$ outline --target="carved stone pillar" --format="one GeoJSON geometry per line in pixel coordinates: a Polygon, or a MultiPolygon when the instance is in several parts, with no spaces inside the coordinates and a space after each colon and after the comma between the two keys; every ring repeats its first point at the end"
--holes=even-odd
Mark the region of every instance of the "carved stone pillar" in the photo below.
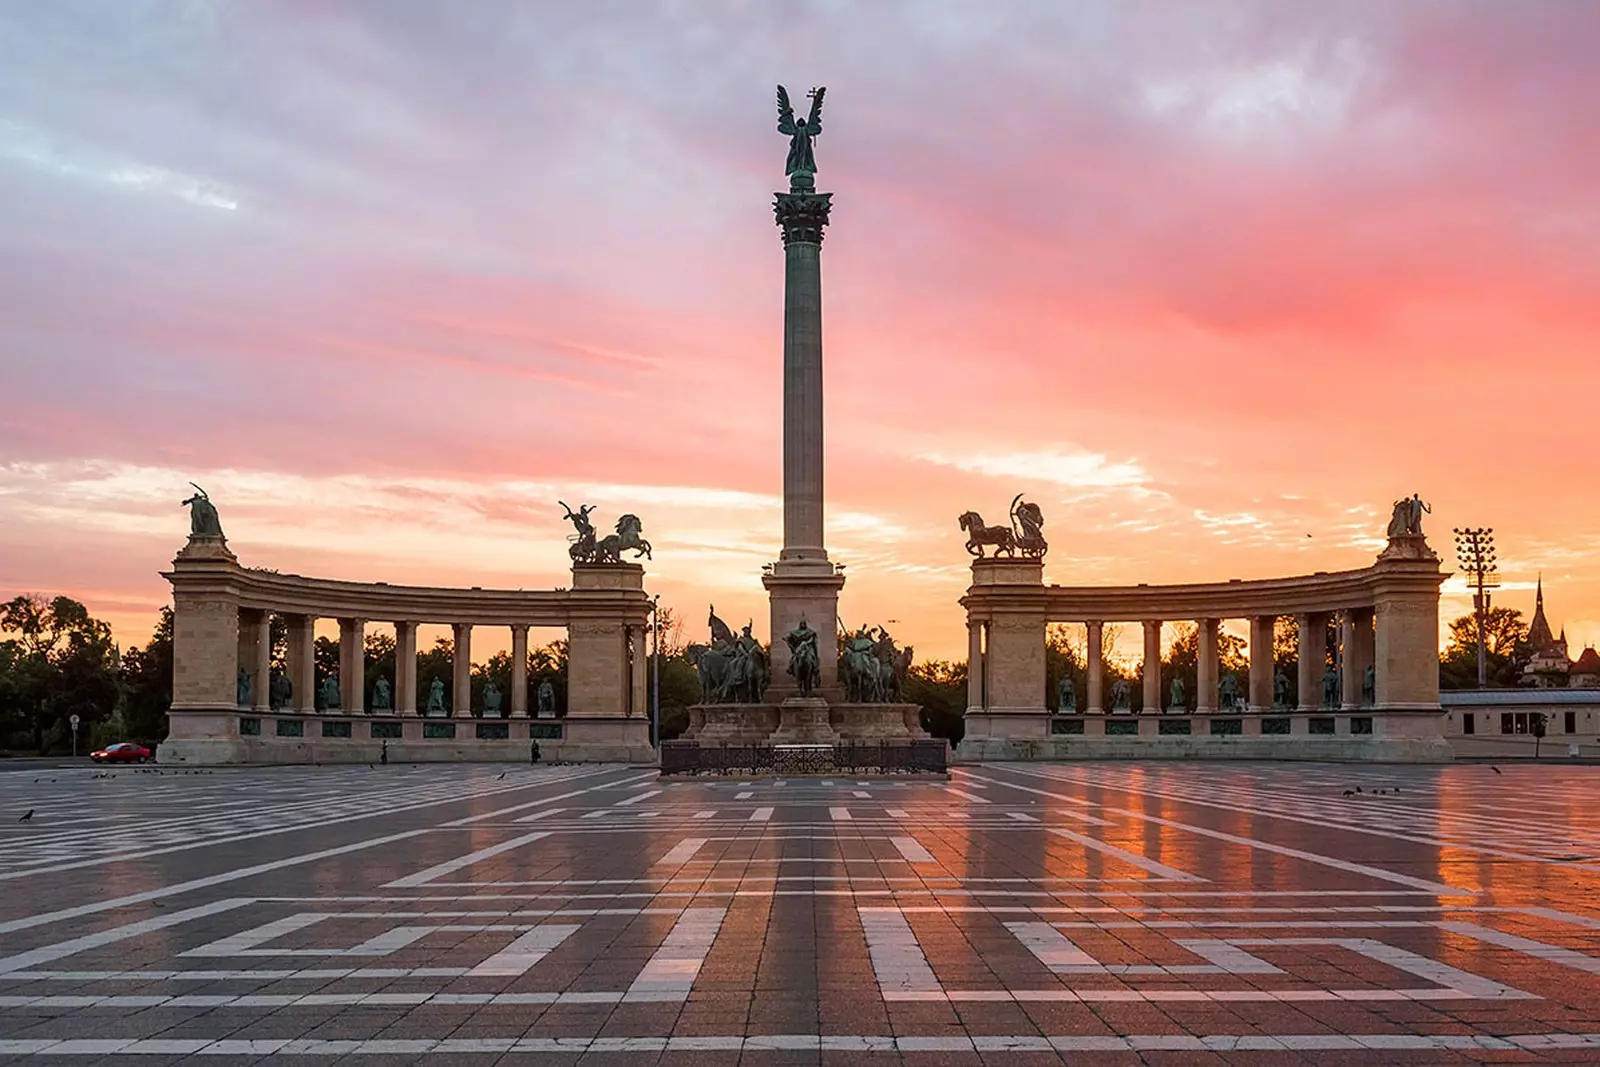
{"type": "Polygon", "coordinates": [[[1358,608],[1349,613],[1351,642],[1346,645],[1345,662],[1346,676],[1344,694],[1349,707],[1370,707],[1373,701],[1371,695],[1366,692],[1366,679],[1368,670],[1374,666],[1374,612],[1372,608],[1358,608]]]}
{"type": "Polygon", "coordinates": [[[394,622],[396,641],[396,663],[393,705],[397,715],[416,715],[418,704],[417,679],[417,623],[413,621],[394,622]]]}
{"type": "Polygon", "coordinates": [[[1086,623],[1087,638],[1086,643],[1087,700],[1086,713],[1105,713],[1104,694],[1103,631],[1104,624],[1100,621],[1090,621],[1086,623]]]}
{"type": "Polygon", "coordinates": [[[471,652],[472,624],[454,623],[453,628],[454,654],[453,667],[453,705],[452,712],[455,717],[468,717],[472,715],[471,700],[471,652]]]}
{"type": "Polygon", "coordinates": [[[635,716],[649,717],[648,694],[648,658],[645,627],[637,625],[630,627],[631,691],[629,713],[630,717],[635,716]]]}
{"type": "Polygon", "coordinates": [[[245,700],[239,703],[240,710],[266,710],[269,701],[270,673],[270,642],[269,615],[264,611],[253,609],[240,609],[239,616],[237,666],[249,680],[249,688],[245,700]]]}
{"type": "Polygon", "coordinates": [[[1273,706],[1274,660],[1274,636],[1275,616],[1258,616],[1251,619],[1248,705],[1252,712],[1271,711],[1273,706]]]}
{"type": "Polygon", "coordinates": [[[528,687],[527,676],[528,654],[528,625],[512,625],[510,716],[516,718],[526,718],[528,714],[528,687]]]}
{"type": "Polygon", "coordinates": [[[1049,738],[1051,714],[1046,706],[1046,599],[1042,579],[1042,560],[1030,558],[1005,559],[987,558],[972,561],[973,581],[961,603],[968,611],[969,622],[983,625],[982,708],[969,708],[965,717],[966,734],[958,750],[967,758],[1003,758],[1020,740],[1049,738]]]}
{"type": "Polygon", "coordinates": [[[1317,710],[1322,706],[1322,682],[1326,667],[1327,646],[1326,637],[1327,615],[1322,613],[1303,613],[1297,616],[1298,636],[1297,680],[1298,686],[1298,711],[1309,712],[1317,710]]]}
{"type": "Polygon", "coordinates": [[[340,629],[340,685],[342,709],[350,714],[362,714],[365,710],[364,620],[351,618],[339,619],[340,629]]]}
{"type": "Polygon", "coordinates": [[[1220,620],[1211,618],[1198,620],[1198,652],[1195,699],[1197,712],[1212,712],[1218,710],[1219,659],[1218,652],[1220,620]]]}
{"type": "Polygon", "coordinates": [[[1358,625],[1355,612],[1347,609],[1340,614],[1339,659],[1341,671],[1340,707],[1349,710],[1359,708],[1361,700],[1361,691],[1364,667],[1356,650],[1358,625]]]}
{"type": "Polygon", "coordinates": [[[1143,701],[1142,714],[1159,714],[1162,709],[1161,680],[1161,620],[1143,620],[1144,649],[1142,689],[1143,701]]]}
{"type": "Polygon", "coordinates": [[[288,668],[291,684],[292,709],[304,714],[315,713],[315,617],[308,615],[289,616],[288,627],[288,668]]]}

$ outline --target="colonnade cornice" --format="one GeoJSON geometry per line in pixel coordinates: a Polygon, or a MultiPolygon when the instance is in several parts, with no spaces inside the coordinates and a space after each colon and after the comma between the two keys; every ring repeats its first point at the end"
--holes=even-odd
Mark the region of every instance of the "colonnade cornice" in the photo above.
{"type": "Polygon", "coordinates": [[[583,589],[517,590],[410,586],[317,578],[245,568],[230,560],[179,561],[172,571],[163,573],[180,595],[224,596],[242,609],[327,618],[430,624],[464,624],[476,626],[565,626],[578,619],[640,625],[647,621],[651,607],[650,597],[640,589],[583,589]]]}
{"type": "Polygon", "coordinates": [[[972,618],[991,618],[1012,614],[1042,615],[1051,622],[1121,622],[1244,618],[1371,609],[1384,599],[1435,595],[1446,575],[1435,561],[1383,561],[1363,569],[1278,578],[1190,584],[1081,587],[1050,585],[974,583],[960,602],[972,618]]]}

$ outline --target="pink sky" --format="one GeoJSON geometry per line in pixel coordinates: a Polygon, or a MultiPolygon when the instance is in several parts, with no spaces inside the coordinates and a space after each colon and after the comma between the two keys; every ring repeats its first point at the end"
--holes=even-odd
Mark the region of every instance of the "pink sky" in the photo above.
{"type": "MultiPolygon", "coordinates": [[[[1051,541],[1047,579],[1065,584],[1202,581],[1366,566],[1395,498],[1418,491],[1435,506],[1427,530],[1450,566],[1452,525],[1495,526],[1508,604],[1528,610],[1542,570],[1553,623],[1581,645],[1600,641],[1600,429],[1600,214],[1593,177],[1600,172],[1600,8],[1584,3],[1140,3],[796,5],[556,3],[230,5],[197,1],[175,5],[15,4],[0,16],[0,551],[0,592],[69,593],[140,642],[168,593],[158,574],[184,539],[187,481],[207,487],[242,563],[357,580],[534,588],[567,584],[560,499],[640,514],[657,551],[646,581],[699,630],[706,606],[765,631],[760,565],[779,550],[782,263],[770,206],[787,148],[774,128],[773,84],[829,86],[818,182],[836,198],[823,256],[830,547],[848,566],[845,620],[887,622],[923,656],[962,656],[966,558],[954,516],[973,507],[995,522],[1018,491],[1042,504],[1051,541]]],[[[1444,616],[1468,604],[1452,579],[1444,616]]]]}

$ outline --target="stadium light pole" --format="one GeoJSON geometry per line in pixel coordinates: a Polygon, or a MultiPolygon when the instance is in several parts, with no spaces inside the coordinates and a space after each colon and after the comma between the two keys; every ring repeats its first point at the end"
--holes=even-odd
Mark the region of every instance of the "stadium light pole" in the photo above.
{"type": "Polygon", "coordinates": [[[1454,528],[1457,557],[1469,584],[1474,592],[1474,608],[1477,626],[1478,689],[1486,688],[1486,622],[1490,601],[1490,590],[1499,586],[1492,528],[1454,528]]]}

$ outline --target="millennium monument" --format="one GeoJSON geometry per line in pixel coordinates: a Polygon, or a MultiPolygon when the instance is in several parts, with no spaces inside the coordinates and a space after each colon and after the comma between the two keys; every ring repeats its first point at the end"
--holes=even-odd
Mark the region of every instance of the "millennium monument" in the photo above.
{"type": "Polygon", "coordinates": [[[770,602],[770,653],[763,653],[747,624],[740,636],[710,611],[711,644],[691,648],[701,679],[703,703],[691,709],[687,739],[705,743],[718,741],[831,742],[841,740],[924,738],[917,706],[899,702],[912,650],[898,648],[884,628],[861,626],[850,632],[838,622],[838,597],[846,579],[830,558],[825,543],[821,245],[831,210],[831,193],[816,191],[815,139],[820,135],[825,88],[812,89],[808,116],[798,118],[785,87],[777,87],[778,131],[790,138],[785,168],[789,190],[776,193],[773,208],[785,251],[783,361],[783,545],[777,560],[765,567],[762,580],[770,602]]]}

